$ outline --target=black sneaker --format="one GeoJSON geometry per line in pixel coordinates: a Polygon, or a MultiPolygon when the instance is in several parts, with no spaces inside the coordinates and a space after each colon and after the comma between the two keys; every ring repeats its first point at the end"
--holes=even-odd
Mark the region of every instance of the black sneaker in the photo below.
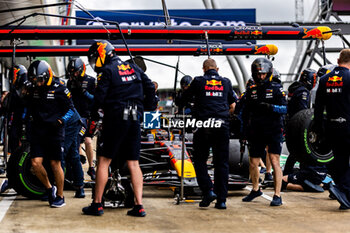
{"type": "Polygon", "coordinates": [[[96,179],[96,175],[95,171],[93,167],[90,167],[87,172],[87,174],[92,178],[90,179],[95,180],[96,179]]]}
{"type": "Polygon", "coordinates": [[[266,174],[265,172],[264,182],[273,182],[273,178],[272,174],[267,172],[266,174]]]}
{"type": "Polygon", "coordinates": [[[224,202],[218,202],[215,204],[215,208],[220,209],[226,209],[227,207],[226,208],[226,203],[224,202]]]}
{"type": "Polygon", "coordinates": [[[80,154],[80,162],[83,164],[85,164],[87,160],[85,156],[80,154]]]}
{"type": "Polygon", "coordinates": [[[74,199],[75,198],[85,198],[85,195],[84,188],[78,188],[75,193],[74,199]]]}
{"type": "Polygon", "coordinates": [[[84,207],[82,210],[83,213],[87,215],[89,215],[100,216],[104,214],[103,207],[101,203],[91,203],[91,205],[87,207],[84,207]]]}
{"type": "Polygon", "coordinates": [[[49,204],[51,207],[51,205],[55,199],[56,197],[57,188],[56,186],[52,186],[52,187],[46,190],[49,204]]]}
{"type": "Polygon", "coordinates": [[[134,209],[129,210],[127,213],[127,215],[131,216],[140,217],[145,217],[146,215],[146,213],[142,205],[136,205],[132,208],[134,209]]]}
{"type": "Polygon", "coordinates": [[[263,194],[260,189],[260,187],[257,191],[251,190],[251,191],[247,196],[242,199],[243,202],[249,202],[256,198],[257,197],[261,196],[263,194]]]}
{"type": "Polygon", "coordinates": [[[211,189],[208,194],[204,195],[201,202],[199,203],[199,207],[208,207],[212,201],[214,201],[217,197],[217,196],[211,189]]]}
{"type": "Polygon", "coordinates": [[[53,208],[58,208],[62,207],[66,205],[64,198],[65,197],[56,196],[56,198],[55,198],[50,206],[53,208]]]}
{"type": "Polygon", "coordinates": [[[282,205],[282,198],[275,195],[274,194],[273,199],[270,204],[270,206],[278,206],[282,205]]]}
{"type": "Polygon", "coordinates": [[[341,205],[340,207],[343,209],[347,208],[350,209],[350,203],[345,193],[340,190],[339,189],[338,187],[334,186],[330,188],[329,191],[336,199],[341,205]]]}
{"type": "Polygon", "coordinates": [[[341,204],[339,208],[339,210],[346,210],[350,209],[350,208],[347,207],[341,204]]]}

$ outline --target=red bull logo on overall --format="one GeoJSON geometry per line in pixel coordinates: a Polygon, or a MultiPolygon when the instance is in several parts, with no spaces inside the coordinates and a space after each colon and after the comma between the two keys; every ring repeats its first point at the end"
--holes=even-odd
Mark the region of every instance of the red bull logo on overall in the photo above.
{"type": "Polygon", "coordinates": [[[119,73],[119,75],[123,76],[124,75],[131,75],[135,73],[136,72],[132,69],[134,68],[131,68],[129,64],[127,65],[121,64],[123,65],[118,65],[119,73]]]}
{"type": "Polygon", "coordinates": [[[342,77],[336,76],[332,76],[334,77],[329,77],[326,84],[327,87],[342,87],[343,85],[342,77]]]}
{"type": "Polygon", "coordinates": [[[214,79],[213,79],[209,81],[207,79],[206,84],[206,85],[217,86],[218,85],[222,85],[222,81],[218,81],[214,79]]]}

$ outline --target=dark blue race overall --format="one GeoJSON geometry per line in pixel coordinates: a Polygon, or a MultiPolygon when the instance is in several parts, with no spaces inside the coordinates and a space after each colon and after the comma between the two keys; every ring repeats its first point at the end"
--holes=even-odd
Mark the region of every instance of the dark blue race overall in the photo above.
{"type": "Polygon", "coordinates": [[[347,194],[347,198],[350,199],[350,173],[349,164],[350,152],[349,148],[350,140],[350,70],[344,67],[336,67],[333,71],[321,77],[316,96],[314,118],[317,129],[322,129],[323,123],[325,123],[326,140],[330,145],[334,154],[334,161],[330,164],[329,171],[332,177],[339,188],[339,189],[347,194]],[[324,108],[326,111],[326,122],[323,121],[324,108]]]}
{"type": "Polygon", "coordinates": [[[295,114],[301,110],[310,108],[309,107],[310,101],[310,92],[303,83],[297,81],[293,83],[292,83],[288,89],[288,116],[290,120],[295,114]]]}
{"type": "MultiPolygon", "coordinates": [[[[89,120],[92,106],[95,92],[96,85],[96,81],[93,77],[86,75],[82,76],[84,77],[78,76],[80,77],[77,77],[79,83],[74,82],[76,81],[69,80],[67,84],[68,89],[71,91],[72,95],[72,99],[75,107],[81,117],[84,124],[84,127],[88,129],[89,127],[89,120]]],[[[87,137],[93,137],[89,133],[87,129],[84,136],[87,137]]],[[[83,141],[83,137],[79,136],[79,142],[83,141]]]]}
{"type": "Polygon", "coordinates": [[[102,108],[104,112],[102,137],[103,145],[101,155],[108,158],[115,158],[123,163],[124,160],[138,160],[140,148],[140,124],[144,110],[154,110],[157,105],[155,98],[155,86],[143,71],[136,65],[121,61],[117,56],[114,56],[109,63],[104,66],[98,78],[97,88],[95,94],[92,116],[96,118],[97,109],[102,108]],[[125,109],[137,109],[137,119],[133,119],[131,111],[125,120],[124,118],[125,109]]]}
{"type": "MultiPolygon", "coordinates": [[[[288,106],[287,110],[288,116],[289,121],[295,114],[304,109],[308,109],[310,105],[310,92],[303,83],[299,81],[295,81],[289,86],[288,91],[288,106]]],[[[297,155],[290,154],[287,159],[283,172],[284,175],[291,174],[293,171],[294,166],[297,161],[296,156],[297,155]]],[[[288,134],[288,128],[286,128],[286,134],[288,134]]]]}
{"type": "Polygon", "coordinates": [[[29,104],[29,112],[33,119],[31,130],[31,153],[32,157],[40,157],[47,156],[51,159],[56,160],[62,160],[62,156],[64,139],[64,125],[58,125],[58,119],[65,123],[73,116],[75,110],[73,104],[70,91],[65,87],[63,82],[58,79],[54,78],[53,83],[49,86],[40,87],[35,90],[29,104]]]}
{"type": "Polygon", "coordinates": [[[193,143],[194,151],[194,155],[193,159],[198,183],[204,196],[214,188],[214,191],[217,195],[217,202],[225,202],[227,196],[229,168],[228,162],[229,154],[229,127],[228,123],[229,113],[229,108],[232,103],[236,102],[237,97],[232,88],[232,85],[229,79],[219,76],[216,70],[212,69],[205,72],[204,76],[195,77],[188,89],[183,93],[182,100],[182,106],[186,106],[186,103],[194,97],[194,102],[193,115],[197,121],[199,120],[204,121],[210,118],[222,121],[221,127],[215,128],[198,128],[194,135],[193,143]],[[210,148],[212,148],[213,153],[214,173],[214,186],[208,174],[207,162],[210,148]]]}
{"type": "Polygon", "coordinates": [[[243,111],[244,131],[249,143],[250,157],[260,157],[264,156],[266,146],[269,146],[269,153],[280,154],[281,152],[281,148],[283,128],[283,114],[286,114],[287,110],[286,105],[286,98],[283,90],[281,84],[267,79],[260,85],[253,84],[246,90],[245,99],[246,106],[243,111]]]}

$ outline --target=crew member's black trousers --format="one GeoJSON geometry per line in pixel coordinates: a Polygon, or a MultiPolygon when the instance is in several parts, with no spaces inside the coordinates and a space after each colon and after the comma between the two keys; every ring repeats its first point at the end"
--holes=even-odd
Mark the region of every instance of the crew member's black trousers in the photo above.
{"type": "Polygon", "coordinates": [[[193,143],[194,151],[194,158],[193,156],[194,163],[198,184],[204,195],[208,193],[214,187],[214,191],[217,195],[217,200],[220,201],[225,202],[226,200],[228,188],[229,164],[228,165],[229,151],[229,131],[226,125],[219,128],[199,128],[197,132],[195,132],[194,137],[193,143]],[[208,174],[207,163],[210,148],[212,148],[213,155],[214,173],[214,186],[213,184],[208,174]]]}
{"type": "Polygon", "coordinates": [[[327,142],[329,142],[334,154],[334,160],[329,164],[328,168],[331,175],[337,186],[345,193],[350,201],[350,169],[349,165],[350,155],[349,144],[350,146],[350,132],[348,132],[342,128],[338,128],[333,125],[327,129],[327,142]]]}

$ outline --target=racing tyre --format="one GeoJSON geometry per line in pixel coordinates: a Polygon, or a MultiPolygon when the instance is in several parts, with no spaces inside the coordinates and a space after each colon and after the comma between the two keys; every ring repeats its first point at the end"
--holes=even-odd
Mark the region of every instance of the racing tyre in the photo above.
{"type": "Polygon", "coordinates": [[[38,199],[42,197],[45,193],[45,188],[35,175],[32,170],[30,152],[30,148],[29,143],[23,143],[21,147],[20,147],[10,156],[8,170],[8,177],[9,181],[13,187],[13,188],[17,193],[29,198],[34,199],[38,199]]]}
{"type": "Polygon", "coordinates": [[[298,161],[309,162],[313,163],[316,162],[321,164],[325,164],[334,159],[333,154],[331,150],[324,138],[320,138],[316,136],[314,128],[313,116],[313,109],[306,109],[300,111],[293,116],[289,121],[286,128],[286,141],[287,147],[290,153],[296,156],[298,161]]]}
{"type": "Polygon", "coordinates": [[[229,164],[230,174],[240,175],[240,176],[248,178],[249,176],[249,165],[248,150],[247,146],[245,146],[243,155],[241,164],[241,145],[238,139],[231,139],[229,145],[229,164]]]}

